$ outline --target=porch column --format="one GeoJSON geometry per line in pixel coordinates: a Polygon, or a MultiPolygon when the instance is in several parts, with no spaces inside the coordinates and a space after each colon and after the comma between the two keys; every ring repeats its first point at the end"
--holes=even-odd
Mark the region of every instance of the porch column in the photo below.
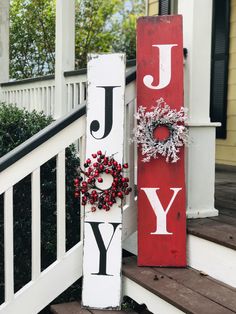
{"type": "Polygon", "coordinates": [[[187,150],[187,218],[197,218],[214,216],[218,216],[218,211],[214,207],[215,161],[215,129],[218,124],[210,122],[209,112],[210,110],[210,90],[211,50],[212,0],[178,0],[178,14],[183,14],[183,27],[184,45],[188,50],[188,54],[185,65],[185,104],[189,109],[189,126],[192,142],[187,150]]]}
{"type": "Polygon", "coordinates": [[[56,0],[56,41],[55,45],[56,49],[55,70],[55,108],[54,117],[58,118],[64,115],[67,111],[67,103],[66,86],[66,82],[64,76],[64,72],[74,70],[75,58],[75,0],[63,1],[65,0],[56,0]]]}
{"type": "Polygon", "coordinates": [[[10,0],[1,0],[0,3],[0,83],[9,81],[9,14],[10,0]]]}

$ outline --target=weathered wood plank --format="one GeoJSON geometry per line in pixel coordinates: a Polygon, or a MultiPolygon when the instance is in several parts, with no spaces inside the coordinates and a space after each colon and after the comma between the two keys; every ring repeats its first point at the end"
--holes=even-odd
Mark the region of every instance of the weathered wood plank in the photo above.
{"type": "MultiPolygon", "coordinates": [[[[138,264],[149,266],[186,266],[186,219],[184,161],[184,149],[180,149],[178,162],[168,163],[165,157],[159,155],[158,158],[151,158],[150,162],[142,162],[145,156],[139,146],[138,154],[138,264]]],[[[158,101],[161,97],[170,106],[171,110],[179,111],[183,103],[183,51],[182,28],[182,16],[160,16],[158,17],[143,17],[138,20],[137,29],[137,108],[145,107],[147,111],[152,112],[158,101]]],[[[167,140],[171,135],[162,134],[160,138],[155,136],[155,130],[152,136],[153,136],[155,145],[159,142],[167,140]]],[[[168,125],[163,125],[164,129],[168,125]]],[[[171,157],[169,161],[173,161],[171,157]]]]}
{"type": "Polygon", "coordinates": [[[169,278],[174,280],[188,288],[221,305],[232,311],[236,311],[236,289],[229,288],[216,281],[212,279],[208,276],[206,276],[199,272],[189,268],[157,268],[157,271],[165,275],[169,278]]]}
{"type": "Polygon", "coordinates": [[[236,313],[222,306],[194,291],[186,287],[180,283],[175,280],[171,279],[167,276],[158,271],[157,272],[157,268],[145,267],[136,267],[136,259],[132,257],[124,258],[123,274],[135,282],[142,285],[142,286],[163,299],[186,313],[199,314],[229,314],[236,313]]]}
{"type": "Polygon", "coordinates": [[[236,205],[234,204],[233,203],[231,200],[223,199],[217,199],[215,202],[215,207],[218,209],[223,209],[221,208],[226,209],[235,210],[236,205]]]}
{"type": "MultiPolygon", "coordinates": [[[[83,273],[82,304],[86,307],[101,309],[107,308],[120,309],[121,293],[121,269],[122,247],[122,205],[120,199],[116,198],[116,202],[112,206],[111,210],[104,204],[104,210],[92,210],[92,206],[98,209],[98,204],[91,205],[91,201],[84,206],[84,240],[83,273]],[[97,287],[102,287],[102,290],[97,291],[97,287]]],[[[91,157],[94,153],[99,152],[98,155],[106,154],[108,156],[115,155],[115,159],[118,164],[123,164],[124,118],[125,69],[125,58],[124,54],[91,54],[88,58],[88,90],[87,113],[86,152],[86,158],[92,158],[93,167],[95,168],[95,160],[101,162],[101,158],[91,157]]],[[[89,187],[88,192],[92,193],[93,188],[96,193],[104,198],[105,190],[109,189],[109,193],[108,201],[111,200],[111,190],[114,179],[114,176],[105,173],[103,178],[105,186],[97,181],[94,188],[89,187]]]]}
{"type": "Polygon", "coordinates": [[[236,209],[232,209],[234,210],[230,209],[220,208],[220,215],[228,216],[234,218],[236,218],[236,209]]]}
{"type": "Polygon", "coordinates": [[[137,312],[129,311],[113,311],[105,310],[83,309],[80,302],[75,301],[75,302],[64,303],[60,304],[52,305],[50,308],[52,314],[106,314],[110,312],[113,314],[134,314],[137,312]]]}
{"type": "Polygon", "coordinates": [[[80,303],[78,302],[69,302],[71,303],[67,303],[52,305],[50,308],[51,312],[54,314],[68,314],[66,313],[75,314],[91,314],[91,312],[85,309],[82,309],[80,303]]]}
{"type": "Polygon", "coordinates": [[[228,225],[236,226],[236,214],[235,216],[236,212],[232,217],[228,215],[223,214],[220,209],[220,211],[219,216],[209,218],[212,220],[217,221],[221,223],[230,224],[228,225]]]}
{"type": "Polygon", "coordinates": [[[233,249],[236,249],[236,226],[234,226],[224,223],[212,220],[208,218],[203,218],[205,219],[195,219],[197,220],[192,219],[188,220],[187,229],[189,233],[194,235],[219,244],[233,249]]]}

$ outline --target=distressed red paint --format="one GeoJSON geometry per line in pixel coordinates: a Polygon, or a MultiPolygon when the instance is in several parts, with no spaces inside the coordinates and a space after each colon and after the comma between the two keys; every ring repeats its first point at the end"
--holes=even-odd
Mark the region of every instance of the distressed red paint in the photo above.
{"type": "MultiPolygon", "coordinates": [[[[186,266],[186,214],[184,160],[184,148],[181,148],[180,159],[175,163],[166,163],[164,156],[157,159],[153,159],[148,163],[142,162],[141,150],[138,154],[138,265],[143,266],[186,266]],[[166,209],[173,195],[171,188],[181,188],[174,200],[167,215],[167,229],[171,234],[152,234],[158,226],[158,220],[143,188],[159,188],[157,194],[164,209],[166,209]]],[[[176,108],[178,111],[183,104],[183,54],[182,31],[182,16],[175,16],[143,17],[138,20],[137,33],[137,102],[138,106],[142,105],[151,111],[151,107],[155,104],[156,100],[162,97],[172,109],[176,108]],[[159,67],[159,50],[152,45],[174,45],[171,51],[171,78],[169,84],[163,88],[159,89],[152,89],[144,85],[143,78],[147,75],[152,75],[154,78],[153,85],[158,86],[160,80],[158,71],[159,67]]]]}

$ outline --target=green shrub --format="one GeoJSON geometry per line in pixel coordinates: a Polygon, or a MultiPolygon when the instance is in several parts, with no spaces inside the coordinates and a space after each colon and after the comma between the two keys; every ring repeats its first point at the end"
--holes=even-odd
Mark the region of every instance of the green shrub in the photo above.
{"type": "MultiPolygon", "coordinates": [[[[14,219],[14,261],[15,283],[15,291],[19,290],[21,287],[31,280],[31,177],[29,175],[15,185],[13,191],[14,219]]],[[[30,113],[24,109],[20,109],[12,105],[0,104],[0,158],[4,155],[42,129],[48,125],[53,121],[52,117],[47,117],[42,113],[38,113],[34,111],[30,113]]],[[[41,240],[42,270],[56,260],[56,157],[41,166],[41,240]]],[[[79,211],[79,201],[74,198],[74,191],[73,180],[76,176],[77,169],[79,165],[79,159],[77,156],[75,147],[72,144],[66,151],[66,232],[66,246],[67,250],[79,241],[79,236],[80,232],[79,227],[80,218],[79,211]]],[[[0,305],[4,300],[4,270],[3,249],[4,245],[3,240],[3,194],[0,197],[0,305]]]]}
{"type": "Polygon", "coordinates": [[[7,105],[0,102],[0,157],[1,157],[16,147],[48,125],[53,121],[54,118],[45,116],[43,113],[38,113],[35,111],[31,112],[31,113],[24,109],[20,109],[13,105],[7,105]]]}

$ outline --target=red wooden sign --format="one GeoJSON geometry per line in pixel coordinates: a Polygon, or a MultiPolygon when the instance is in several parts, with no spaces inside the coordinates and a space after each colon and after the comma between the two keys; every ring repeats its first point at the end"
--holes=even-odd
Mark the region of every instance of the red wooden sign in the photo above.
{"type": "MultiPolygon", "coordinates": [[[[138,160],[138,266],[186,266],[186,221],[185,188],[184,161],[184,148],[181,147],[178,157],[180,158],[176,163],[167,162],[165,157],[151,158],[150,162],[143,162],[143,157],[139,147],[138,160]]],[[[137,101],[138,107],[143,106],[149,111],[152,111],[158,99],[163,98],[166,103],[173,109],[179,110],[183,104],[183,54],[182,31],[182,16],[171,16],[143,17],[138,20],[137,33],[137,101]]],[[[165,138],[165,134],[161,134],[161,127],[159,130],[158,139],[165,138]]],[[[162,128],[164,132],[167,128],[162,128]]]]}

